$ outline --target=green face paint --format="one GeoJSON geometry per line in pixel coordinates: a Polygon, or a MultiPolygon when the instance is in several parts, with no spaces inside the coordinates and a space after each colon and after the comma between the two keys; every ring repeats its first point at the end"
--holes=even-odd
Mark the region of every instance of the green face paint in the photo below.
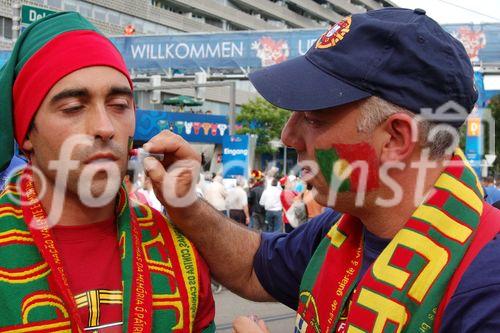
{"type": "Polygon", "coordinates": [[[335,149],[315,149],[316,160],[318,163],[320,171],[330,188],[337,188],[339,192],[349,192],[351,188],[351,184],[349,178],[341,179],[334,171],[334,167],[336,163],[342,163],[340,157],[338,153],[335,149]]]}

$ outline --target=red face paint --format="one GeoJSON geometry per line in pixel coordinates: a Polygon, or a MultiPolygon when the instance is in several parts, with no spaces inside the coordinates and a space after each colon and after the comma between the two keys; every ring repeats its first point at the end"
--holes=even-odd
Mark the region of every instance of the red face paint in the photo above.
{"type": "Polygon", "coordinates": [[[365,142],[355,144],[335,144],[329,149],[315,149],[316,161],[318,162],[320,170],[330,187],[338,188],[338,192],[355,192],[364,188],[368,191],[375,189],[379,186],[379,162],[375,151],[371,145],[365,142]],[[351,168],[352,172],[346,177],[341,177],[341,175],[347,168],[351,168]]]}

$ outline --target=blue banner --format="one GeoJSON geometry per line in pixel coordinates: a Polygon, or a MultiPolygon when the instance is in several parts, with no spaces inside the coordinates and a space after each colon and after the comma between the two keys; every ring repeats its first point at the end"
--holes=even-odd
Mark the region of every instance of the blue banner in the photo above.
{"type": "Polygon", "coordinates": [[[489,103],[491,98],[498,94],[500,94],[500,90],[486,90],[484,86],[484,76],[482,72],[474,72],[474,77],[476,88],[478,92],[478,99],[476,104],[480,107],[487,107],[489,103]]]}
{"type": "Polygon", "coordinates": [[[465,154],[467,159],[475,170],[478,175],[481,175],[481,171],[480,164],[483,158],[484,152],[484,135],[482,126],[483,114],[483,109],[478,107],[468,118],[466,124],[466,135],[465,154]]]}
{"type": "Polygon", "coordinates": [[[223,137],[223,153],[222,157],[223,167],[223,178],[234,178],[237,176],[243,176],[248,179],[249,161],[249,135],[233,135],[223,137]]]}
{"type": "MultiPolygon", "coordinates": [[[[254,69],[273,65],[304,54],[326,29],[298,29],[283,31],[249,31],[235,32],[163,35],[153,36],[123,36],[111,38],[124,57],[130,71],[134,73],[147,73],[153,74],[163,73],[167,68],[183,73],[190,73],[209,68],[215,69],[238,70],[242,68],[254,69]]],[[[500,24],[463,24],[443,25],[444,28],[463,43],[473,63],[500,63],[500,24]]],[[[0,50],[0,66],[5,62],[8,53],[0,50]]]]}
{"type": "Polygon", "coordinates": [[[228,120],[226,116],[198,114],[183,112],[171,112],[144,110],[138,109],[136,115],[136,129],[134,137],[135,141],[147,141],[163,130],[167,129],[175,133],[180,135],[189,142],[210,143],[215,143],[222,144],[223,138],[229,134],[228,120]]]}
{"type": "Polygon", "coordinates": [[[4,51],[0,50],[0,67],[2,67],[7,61],[10,56],[11,52],[9,51],[4,51]]]}
{"type": "Polygon", "coordinates": [[[200,34],[190,34],[159,36],[149,36],[115,37],[111,39],[123,55],[130,70],[136,73],[157,73],[167,68],[182,71],[198,71],[202,68],[223,68],[221,69],[259,68],[279,63],[305,53],[323,31],[316,30],[295,30],[275,32],[249,32],[200,34]]]}
{"type": "Polygon", "coordinates": [[[500,63],[500,24],[492,24],[457,24],[443,25],[443,28],[456,38],[462,42],[467,52],[472,63],[500,63]]]}

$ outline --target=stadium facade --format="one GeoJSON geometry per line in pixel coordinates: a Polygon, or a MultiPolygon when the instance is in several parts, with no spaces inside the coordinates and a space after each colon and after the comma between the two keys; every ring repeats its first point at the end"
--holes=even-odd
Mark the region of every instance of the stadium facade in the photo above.
{"type": "Polygon", "coordinates": [[[88,1],[78,0],[0,0],[0,49],[10,49],[12,41],[12,20],[16,5],[28,5],[45,8],[56,11],[69,10],[77,11],[89,19],[105,33],[111,35],[122,35],[127,27],[135,29],[135,34],[166,34],[182,32],[213,32],[243,30],[278,30],[298,28],[318,28],[325,27],[332,22],[336,22],[346,15],[395,5],[390,0],[127,0],[92,0],[88,1]]]}
{"type": "MultiPolygon", "coordinates": [[[[390,0],[88,0],[0,0],[0,50],[9,50],[12,46],[12,24],[16,25],[16,20],[22,17],[20,8],[30,6],[56,11],[68,10],[79,12],[93,23],[104,33],[110,36],[124,35],[128,29],[132,29],[134,36],[143,35],[176,35],[184,33],[204,33],[231,32],[255,30],[276,31],[291,29],[325,29],[332,23],[338,21],[347,15],[381,8],[395,6],[390,0]]],[[[227,89],[223,88],[206,89],[207,103],[204,105],[216,114],[227,114],[229,99],[227,89]]],[[[257,96],[251,85],[246,79],[246,74],[241,71],[241,75],[232,77],[237,83],[236,104],[239,105],[257,96]]],[[[153,109],[163,108],[162,106],[149,104],[147,96],[138,96],[142,107],[153,109]]],[[[193,89],[180,89],[171,93],[193,95],[193,89]]],[[[208,80],[232,79],[226,75],[213,77],[209,73],[208,80]]],[[[177,80],[193,80],[192,75],[181,76],[177,80]]],[[[164,79],[171,80],[171,75],[159,71],[164,79]]],[[[142,80],[132,73],[135,81],[142,80]]]]}

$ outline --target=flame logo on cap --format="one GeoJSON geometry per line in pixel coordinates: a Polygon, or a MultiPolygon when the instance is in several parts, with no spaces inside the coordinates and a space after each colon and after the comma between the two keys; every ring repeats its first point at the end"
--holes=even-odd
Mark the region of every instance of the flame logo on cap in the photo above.
{"type": "Polygon", "coordinates": [[[346,34],[350,31],[351,21],[351,17],[349,16],[344,20],[337,23],[331,27],[317,40],[316,44],[316,48],[327,48],[335,46],[338,42],[342,40],[346,34]]]}

